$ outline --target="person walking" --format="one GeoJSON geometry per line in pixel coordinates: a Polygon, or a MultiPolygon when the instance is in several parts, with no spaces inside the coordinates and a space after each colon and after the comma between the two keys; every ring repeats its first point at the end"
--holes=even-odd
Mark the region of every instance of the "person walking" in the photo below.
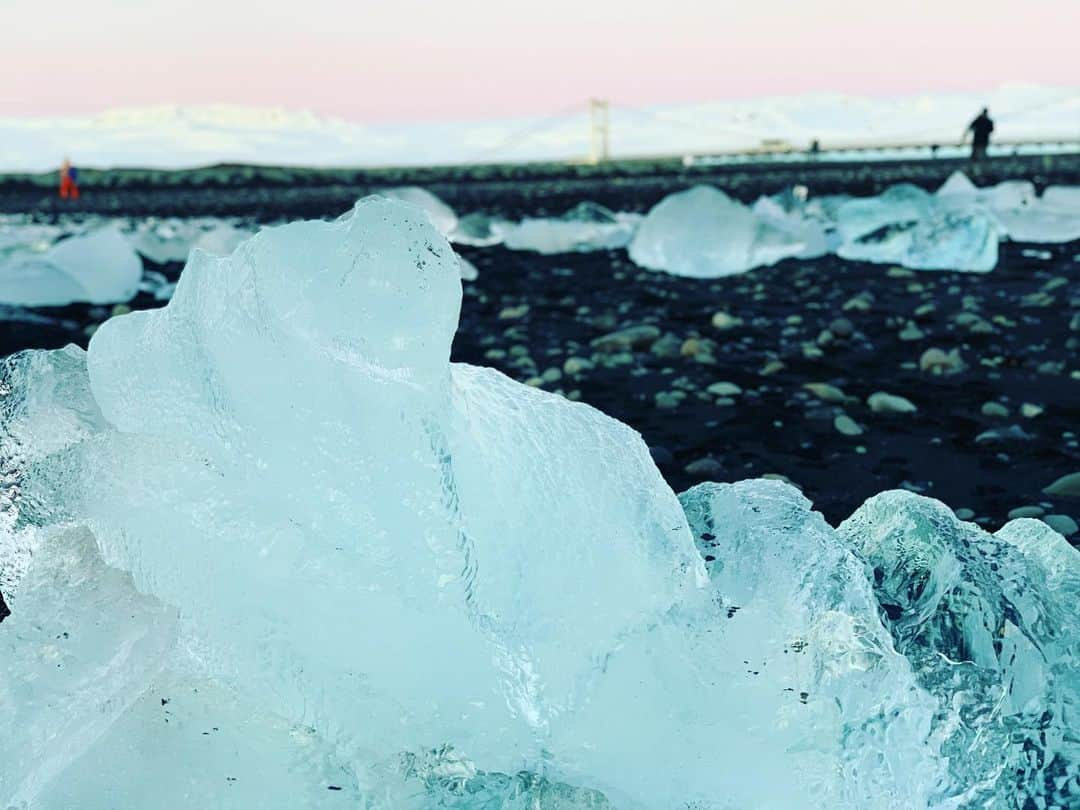
{"type": "Polygon", "coordinates": [[[994,129],[993,121],[989,116],[987,108],[983,108],[980,114],[972,121],[967,130],[972,134],[972,151],[971,156],[972,160],[977,161],[986,157],[991,134],[994,129]]]}
{"type": "Polygon", "coordinates": [[[67,199],[78,200],[80,194],[78,184],[77,186],[78,173],[77,169],[72,165],[69,158],[65,157],[60,170],[60,179],[59,196],[63,199],[67,199]]]}

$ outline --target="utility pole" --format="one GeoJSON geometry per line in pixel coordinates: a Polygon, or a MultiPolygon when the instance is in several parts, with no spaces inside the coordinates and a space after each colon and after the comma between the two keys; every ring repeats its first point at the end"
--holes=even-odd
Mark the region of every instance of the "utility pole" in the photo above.
{"type": "Polygon", "coordinates": [[[607,100],[595,98],[591,98],[589,103],[590,107],[590,162],[594,164],[608,160],[610,156],[610,133],[609,104],[607,100]]]}

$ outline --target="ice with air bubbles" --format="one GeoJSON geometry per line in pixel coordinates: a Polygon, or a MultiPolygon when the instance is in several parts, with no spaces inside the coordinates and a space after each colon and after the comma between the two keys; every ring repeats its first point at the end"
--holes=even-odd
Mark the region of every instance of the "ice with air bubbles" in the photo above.
{"type": "Polygon", "coordinates": [[[1070,806],[1080,795],[1076,726],[1080,568],[1076,551],[1045,525],[1018,520],[991,536],[925,497],[884,492],[834,530],[793,487],[773,481],[702,485],[676,498],[634,431],[594,409],[449,359],[461,302],[461,265],[430,217],[406,202],[374,196],[338,220],[268,227],[224,257],[194,252],[167,307],[114,317],[97,330],[87,351],[26,352],[5,360],[0,388],[0,588],[13,612],[0,625],[0,807],[112,807],[633,808],[1070,806]]]}

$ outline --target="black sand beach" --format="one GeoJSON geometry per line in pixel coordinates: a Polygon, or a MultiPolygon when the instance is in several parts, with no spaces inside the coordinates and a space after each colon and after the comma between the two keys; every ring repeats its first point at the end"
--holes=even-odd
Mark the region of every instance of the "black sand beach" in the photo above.
{"type": "MultiPolygon", "coordinates": [[[[495,248],[458,248],[479,270],[479,280],[468,282],[453,359],[493,366],[514,377],[599,407],[642,432],[666,478],[677,491],[702,480],[731,481],[764,475],[783,476],[797,484],[834,525],[875,492],[901,486],[935,497],[991,529],[1016,515],[1055,515],[1051,523],[1080,543],[1080,479],[1043,491],[1059,478],[1080,471],[1080,242],[1062,245],[1003,244],[998,268],[990,274],[916,272],[837,259],[790,261],[741,276],[702,281],[640,270],[621,251],[544,256],[495,248]],[[889,397],[870,397],[879,392],[908,400],[916,411],[889,397]]],[[[963,161],[739,166],[690,170],[673,161],[628,162],[595,167],[536,166],[367,171],[328,171],[226,167],[186,172],[85,172],[83,199],[74,208],[53,197],[50,177],[0,177],[0,212],[33,212],[45,222],[65,212],[141,216],[239,216],[256,223],[338,215],[366,192],[390,185],[423,184],[462,214],[474,211],[510,216],[557,214],[586,199],[618,210],[643,211],[671,192],[706,181],[747,202],[799,182],[815,193],[871,194],[903,180],[932,190],[959,167],[981,186],[1013,178],[1048,184],[1080,184],[1080,156],[996,158],[973,168],[963,161]]],[[[110,315],[110,307],[72,306],[46,313],[61,322],[0,321],[0,353],[86,342],[94,325],[110,315]]],[[[145,264],[175,279],[181,266],[145,264]]],[[[130,307],[158,306],[150,296],[139,295],[130,307]]]]}

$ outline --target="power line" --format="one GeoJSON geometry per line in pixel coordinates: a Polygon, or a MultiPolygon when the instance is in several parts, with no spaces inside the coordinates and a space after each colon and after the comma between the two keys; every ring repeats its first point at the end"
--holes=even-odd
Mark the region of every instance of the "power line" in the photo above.
{"type": "Polygon", "coordinates": [[[620,104],[615,106],[616,110],[644,117],[672,127],[723,136],[755,137],[761,139],[761,130],[751,131],[738,128],[723,128],[711,126],[704,126],[699,123],[693,123],[663,113],[659,113],[643,108],[632,107],[620,104]]]}
{"type": "Polygon", "coordinates": [[[551,115],[533,122],[524,127],[505,136],[493,146],[487,147],[477,154],[477,158],[491,157],[508,149],[518,145],[537,135],[566,124],[571,117],[584,114],[586,109],[584,103],[578,102],[551,115]]]}

